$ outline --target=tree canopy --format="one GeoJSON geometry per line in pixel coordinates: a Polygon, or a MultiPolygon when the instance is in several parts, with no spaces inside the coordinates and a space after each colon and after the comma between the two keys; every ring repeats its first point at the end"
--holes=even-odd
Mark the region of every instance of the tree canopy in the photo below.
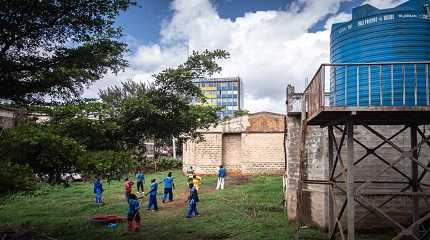
{"type": "MultiPolygon", "coordinates": [[[[199,88],[194,85],[193,79],[212,75],[222,70],[216,61],[230,57],[227,52],[220,50],[213,51],[194,52],[185,63],[175,68],[169,68],[153,76],[155,80],[150,84],[137,83],[131,81],[125,82],[120,86],[108,88],[100,93],[101,100],[82,100],[45,106],[36,106],[38,114],[42,112],[49,116],[49,120],[41,123],[29,122],[23,123],[13,129],[8,129],[0,140],[0,163],[6,166],[10,166],[10,170],[0,172],[0,177],[10,175],[21,170],[26,172],[29,177],[33,173],[43,176],[47,175],[52,182],[59,182],[63,173],[79,172],[86,174],[96,174],[111,179],[116,179],[134,169],[145,150],[145,141],[154,140],[159,143],[171,142],[172,136],[179,139],[190,138],[197,138],[201,136],[198,129],[205,128],[217,123],[218,119],[216,112],[219,108],[205,104],[205,98],[199,88]]],[[[9,182],[7,189],[17,188],[19,182],[9,182]]]]}
{"type": "Polygon", "coordinates": [[[119,41],[121,34],[121,28],[114,26],[115,16],[136,3],[131,0],[98,0],[88,1],[72,0],[68,1],[42,0],[37,1],[31,0],[0,0],[0,98],[12,100],[18,103],[27,102],[40,102],[46,100],[48,95],[51,100],[76,98],[80,95],[84,87],[97,80],[101,79],[103,75],[110,71],[115,73],[123,69],[127,64],[123,57],[127,45],[119,41]]]}
{"type": "Polygon", "coordinates": [[[176,68],[168,68],[153,76],[155,80],[152,84],[147,85],[140,83],[128,82],[124,83],[120,86],[109,88],[107,90],[101,91],[100,95],[103,101],[119,107],[119,121],[125,132],[124,133],[127,138],[127,142],[136,144],[143,139],[153,139],[164,140],[174,138],[195,138],[200,136],[196,129],[203,128],[207,128],[218,121],[216,112],[220,108],[212,106],[205,105],[205,98],[199,88],[192,83],[193,79],[210,76],[221,71],[221,68],[216,61],[228,58],[229,54],[223,50],[218,50],[210,51],[206,50],[202,52],[194,52],[185,63],[180,65],[176,68]],[[204,104],[191,104],[193,100],[204,104]]]}

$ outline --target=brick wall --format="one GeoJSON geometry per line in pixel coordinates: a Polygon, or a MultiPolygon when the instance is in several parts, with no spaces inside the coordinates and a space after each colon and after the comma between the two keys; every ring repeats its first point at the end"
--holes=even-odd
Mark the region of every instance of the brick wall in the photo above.
{"type": "Polygon", "coordinates": [[[264,174],[277,175],[283,175],[285,167],[284,152],[283,144],[284,138],[283,128],[284,120],[284,115],[268,113],[267,112],[248,115],[232,119],[208,130],[202,133],[206,141],[200,142],[187,141],[183,146],[183,150],[184,172],[190,166],[194,166],[199,174],[216,174],[219,165],[224,165],[229,175],[260,175],[264,174]]]}
{"type": "Polygon", "coordinates": [[[283,175],[285,167],[283,143],[284,139],[284,133],[243,133],[242,135],[241,166],[243,174],[266,174],[283,175]]]}
{"type": "Polygon", "coordinates": [[[222,139],[222,166],[223,164],[226,170],[229,175],[239,175],[241,172],[241,141],[242,137],[240,133],[236,133],[232,134],[223,134],[222,139]]]}
{"type": "Polygon", "coordinates": [[[183,162],[184,160],[183,171],[185,172],[189,166],[193,166],[198,174],[216,174],[219,165],[224,165],[229,175],[283,175],[285,167],[283,144],[283,133],[237,133],[233,134],[203,134],[205,142],[197,142],[187,141],[183,146],[183,162]]]}
{"type": "Polygon", "coordinates": [[[222,157],[222,133],[212,133],[203,135],[204,141],[199,142],[195,141],[188,141],[183,144],[183,171],[186,172],[190,165],[195,169],[196,173],[201,174],[216,174],[218,166],[221,165],[222,157]]]}

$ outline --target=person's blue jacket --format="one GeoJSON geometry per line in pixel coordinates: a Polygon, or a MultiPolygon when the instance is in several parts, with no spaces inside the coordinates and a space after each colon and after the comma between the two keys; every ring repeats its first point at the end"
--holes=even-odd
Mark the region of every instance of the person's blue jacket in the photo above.
{"type": "Polygon", "coordinates": [[[225,169],[224,168],[220,168],[218,172],[218,177],[225,177],[225,169]]]}
{"type": "Polygon", "coordinates": [[[97,178],[94,182],[94,193],[102,193],[104,191],[103,188],[101,181],[98,179],[97,178]]]}
{"type": "Polygon", "coordinates": [[[137,183],[138,182],[144,182],[144,173],[140,173],[136,174],[137,183]]]}
{"type": "Polygon", "coordinates": [[[163,183],[164,184],[164,188],[172,188],[173,184],[173,177],[168,177],[168,176],[164,178],[163,183]]]}
{"type": "Polygon", "coordinates": [[[149,195],[152,196],[156,196],[158,188],[158,183],[154,182],[155,183],[151,183],[150,188],[149,195]]]}
{"type": "Polygon", "coordinates": [[[128,216],[133,217],[138,211],[140,207],[139,202],[138,200],[133,199],[129,199],[128,202],[129,207],[128,210],[128,216]]]}

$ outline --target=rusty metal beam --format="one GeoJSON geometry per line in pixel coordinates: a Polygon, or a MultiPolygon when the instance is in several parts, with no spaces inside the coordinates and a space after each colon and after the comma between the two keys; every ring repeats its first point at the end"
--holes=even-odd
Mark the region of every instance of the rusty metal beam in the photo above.
{"type": "MultiPolygon", "coordinates": [[[[379,207],[377,208],[381,208],[393,200],[399,196],[397,196],[396,195],[391,197],[377,206],[379,207]]],[[[357,223],[360,223],[361,222],[369,216],[375,212],[372,211],[368,211],[368,213],[367,213],[361,217],[357,220],[357,223]]],[[[400,191],[401,192],[403,192],[410,188],[410,185],[407,186],[400,191]]]]}
{"type": "Polygon", "coordinates": [[[430,213],[427,213],[426,215],[416,221],[407,228],[402,230],[399,234],[392,239],[393,240],[398,240],[402,239],[403,236],[410,236],[416,239],[421,240],[413,233],[414,231],[413,229],[417,227],[419,225],[423,223],[428,219],[430,218],[430,213]]]}
{"type": "Polygon", "coordinates": [[[347,177],[347,182],[346,186],[348,203],[347,204],[347,221],[348,240],[355,240],[355,208],[354,203],[355,205],[354,196],[354,174],[353,165],[354,161],[353,136],[353,125],[352,121],[348,121],[346,125],[347,135],[347,170],[348,168],[346,179],[347,177]]]}
{"type": "MultiPolygon", "coordinates": [[[[366,149],[367,152],[361,157],[356,161],[354,162],[354,166],[358,165],[358,164],[371,154],[375,155],[378,159],[382,160],[385,164],[388,164],[388,162],[374,152],[388,142],[384,140],[384,141],[373,148],[369,148],[365,145],[355,138],[354,137],[354,141],[358,143],[361,146],[366,149]]],[[[391,140],[396,137],[400,134],[405,130],[409,128],[406,126],[400,130],[390,137],[388,140],[391,140]]],[[[409,177],[398,169],[394,167],[393,169],[398,172],[403,176],[409,180],[411,180],[409,177]]],[[[339,174],[335,177],[334,178],[335,180],[339,178],[341,174],[339,174]]],[[[338,126],[335,126],[340,132],[341,130],[338,126]]]]}
{"type": "MultiPolygon", "coordinates": [[[[413,148],[408,151],[405,151],[401,150],[401,154],[395,161],[391,163],[386,167],[374,174],[374,176],[369,179],[364,183],[357,188],[357,192],[358,191],[368,185],[374,180],[375,180],[383,173],[399,162],[406,158],[410,158],[411,160],[415,160],[413,156],[413,151],[417,150],[418,148],[430,139],[430,136],[423,140],[413,148]]],[[[380,135],[379,133],[367,126],[363,125],[364,126],[377,134],[374,135],[380,135]]],[[[391,143],[397,147],[399,147],[393,143],[391,143]]],[[[389,143],[391,142],[387,140],[388,144],[389,143]]],[[[386,138],[382,136],[382,138],[386,139],[386,138]]],[[[418,163],[419,166],[420,165],[422,163],[418,163]]]]}
{"type": "MultiPolygon", "coordinates": [[[[411,180],[412,190],[416,195],[418,192],[419,187],[418,178],[418,165],[415,161],[411,161],[411,173],[412,178],[411,180]]],[[[413,153],[413,157],[418,160],[418,149],[415,149],[416,145],[417,147],[417,130],[418,126],[412,126],[410,127],[411,149],[414,149],[412,153],[413,153]]],[[[419,214],[419,200],[417,196],[412,195],[412,207],[411,212],[412,218],[412,222],[416,222],[418,218],[419,214]]],[[[417,227],[414,227],[412,231],[413,231],[414,235],[419,236],[419,226],[415,226],[417,227]]],[[[415,69],[416,71],[416,66],[415,69]]]]}
{"type": "MultiPolygon", "coordinates": [[[[407,154],[410,159],[416,163],[421,167],[428,171],[430,171],[430,167],[428,167],[420,162],[417,158],[416,159],[412,153],[412,152],[418,149],[412,149],[409,151],[403,151],[399,146],[395,144],[391,141],[386,138],[381,134],[375,130],[371,128],[367,125],[363,123],[361,123],[364,127],[383,140],[387,140],[387,143],[392,146],[392,147],[403,155],[403,154],[407,154]]],[[[430,134],[429,136],[423,139],[422,140],[419,145],[419,147],[424,143],[428,142],[430,139],[430,134]]]]}
{"type": "MultiPolygon", "coordinates": [[[[332,195],[332,190],[333,188],[331,184],[329,187],[329,203],[328,201],[329,209],[329,232],[331,232],[335,230],[335,224],[338,224],[334,220],[336,215],[335,206],[336,208],[335,197],[333,193],[332,195]]],[[[329,164],[329,170],[330,174],[334,166],[333,167],[334,161],[334,154],[333,137],[333,133],[332,135],[333,130],[333,126],[328,126],[328,154],[329,160],[328,158],[329,164]]]]}
{"type": "MultiPolygon", "coordinates": [[[[354,166],[355,166],[365,159],[366,157],[370,155],[374,155],[377,159],[381,161],[387,165],[391,164],[378,154],[377,155],[376,150],[388,142],[385,140],[374,148],[370,148],[365,145],[366,144],[361,143],[358,139],[354,138],[354,142],[356,142],[357,143],[367,151],[366,154],[365,154],[356,161],[354,162],[354,166]]],[[[409,176],[401,171],[401,170],[394,166],[392,166],[392,169],[397,172],[405,178],[409,180],[410,181],[412,180],[409,176]]],[[[406,129],[409,127],[405,127],[387,139],[391,140],[397,136],[401,133],[406,129]]],[[[339,173],[334,179],[337,179],[340,175],[339,173]]],[[[335,127],[339,130],[339,128],[335,127]]]]}
{"type": "Polygon", "coordinates": [[[343,226],[342,225],[340,221],[342,217],[347,204],[347,200],[346,198],[342,205],[342,206],[338,214],[336,214],[336,207],[337,205],[336,198],[333,192],[333,188],[331,185],[329,191],[333,202],[332,205],[333,205],[333,209],[334,215],[337,215],[335,221],[334,226],[331,231],[329,235],[329,239],[331,240],[335,239],[335,236],[337,228],[339,228],[339,232],[341,236],[341,239],[343,240],[345,239],[343,226]]]}
{"type": "Polygon", "coordinates": [[[345,138],[346,134],[346,128],[345,128],[342,134],[341,141],[340,139],[340,144],[338,147],[337,142],[333,131],[332,131],[328,133],[332,135],[333,145],[336,151],[336,156],[335,160],[334,165],[330,174],[330,179],[333,179],[334,174],[337,167],[337,162],[338,164],[339,160],[343,163],[341,159],[341,152],[345,138]]]}

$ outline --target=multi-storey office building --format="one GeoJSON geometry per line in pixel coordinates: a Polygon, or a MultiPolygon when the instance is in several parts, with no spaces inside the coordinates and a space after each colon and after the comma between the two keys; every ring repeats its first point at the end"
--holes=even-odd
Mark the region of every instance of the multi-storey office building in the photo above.
{"type": "Polygon", "coordinates": [[[243,109],[243,96],[242,85],[241,81],[239,77],[232,77],[230,78],[204,78],[194,79],[193,82],[195,85],[199,87],[206,98],[207,104],[215,106],[220,106],[223,108],[217,113],[220,118],[230,117],[234,116],[234,112],[243,109]]]}

